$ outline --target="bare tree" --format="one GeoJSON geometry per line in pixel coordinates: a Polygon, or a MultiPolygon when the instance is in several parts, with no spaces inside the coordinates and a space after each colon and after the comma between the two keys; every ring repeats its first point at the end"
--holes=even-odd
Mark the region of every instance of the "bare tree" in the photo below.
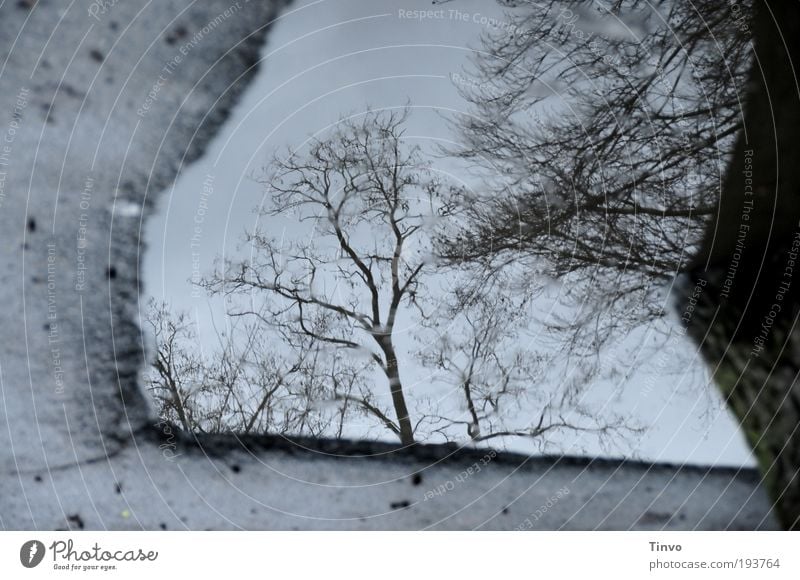
{"type": "Polygon", "coordinates": [[[353,410],[340,403],[325,406],[326,402],[349,398],[358,381],[358,374],[338,369],[332,391],[328,390],[330,372],[320,362],[327,354],[309,339],[300,348],[284,350],[277,355],[269,338],[253,325],[239,328],[234,325],[230,331],[217,335],[218,344],[204,353],[198,346],[198,336],[187,313],[171,311],[166,304],[152,301],[147,319],[154,333],[156,351],[150,372],[147,376],[148,387],[156,403],[160,417],[178,424],[186,431],[215,433],[233,431],[241,434],[266,432],[320,436],[326,435],[341,436],[343,427],[353,410]],[[329,375],[321,376],[323,367],[329,375]]]}
{"type": "MultiPolygon", "coordinates": [[[[344,120],[324,139],[313,139],[306,152],[276,156],[261,180],[267,188],[268,204],[260,210],[261,217],[293,218],[312,227],[301,236],[270,236],[271,222],[246,235],[252,254],[248,261],[229,261],[222,270],[203,283],[210,292],[251,297],[249,307],[231,309],[231,315],[256,318],[291,343],[308,340],[363,357],[362,374],[376,368],[385,381],[391,398],[391,414],[376,399],[374,389],[363,389],[359,394],[337,395],[373,416],[405,444],[414,443],[414,433],[395,340],[399,318],[411,308],[426,316],[417,299],[434,267],[428,249],[432,226],[451,212],[454,189],[442,183],[422,160],[420,149],[403,144],[403,125],[409,111],[371,112],[344,120]]],[[[340,379],[330,376],[335,389],[340,379]]]]}
{"type": "Polygon", "coordinates": [[[150,325],[157,347],[150,372],[147,376],[148,388],[156,403],[160,417],[178,424],[186,431],[191,431],[197,427],[197,421],[194,415],[194,406],[191,399],[196,393],[192,386],[203,382],[203,367],[199,354],[185,348],[185,343],[194,336],[185,314],[173,316],[166,304],[150,300],[147,320],[150,325]]]}
{"type": "MultiPolygon", "coordinates": [[[[606,341],[663,315],[665,283],[681,271],[707,220],[714,214],[725,162],[741,124],[739,99],[749,62],[749,39],[743,19],[737,19],[726,0],[632,2],[602,2],[517,0],[507,3],[506,22],[489,29],[474,60],[474,69],[456,79],[473,110],[455,120],[463,145],[452,153],[476,166],[484,182],[465,207],[465,225],[459,235],[442,237],[439,251],[453,261],[471,264],[486,277],[507,264],[524,265],[533,292],[541,289],[545,279],[562,280],[562,298],[575,307],[576,317],[547,322],[568,341],[570,354],[593,355],[606,341]]],[[[735,6],[746,12],[747,1],[735,6]]]]}
{"type": "Polygon", "coordinates": [[[447,328],[441,328],[442,322],[436,321],[431,327],[434,337],[430,344],[420,352],[420,360],[460,395],[463,403],[460,418],[437,411],[425,418],[435,427],[431,430],[451,439],[455,427],[465,428],[469,438],[476,442],[509,437],[523,437],[536,440],[543,449],[549,441],[544,436],[559,431],[584,432],[593,433],[601,441],[639,431],[628,419],[588,408],[581,401],[588,384],[578,380],[567,386],[561,381],[547,381],[547,375],[554,357],[537,352],[522,340],[530,320],[530,297],[511,290],[501,277],[496,277],[479,294],[465,289],[457,289],[450,295],[444,318],[447,328]]]}
{"type": "Polygon", "coordinates": [[[479,288],[464,283],[459,268],[436,263],[431,252],[436,233],[449,229],[463,198],[461,190],[443,182],[424,161],[421,150],[402,140],[409,109],[360,114],[343,120],[327,135],[312,140],[303,151],[274,156],[260,180],[265,186],[265,204],[259,208],[259,225],[245,236],[248,259],[229,259],[201,283],[212,295],[224,295],[237,333],[223,336],[216,355],[201,367],[205,407],[194,400],[193,415],[203,409],[201,429],[266,430],[342,437],[352,418],[365,417],[409,446],[419,437],[454,439],[463,426],[475,442],[504,437],[538,438],[558,430],[591,431],[601,437],[624,430],[625,424],[584,411],[580,403],[580,389],[556,382],[553,388],[544,387],[543,358],[518,343],[528,320],[530,295],[513,291],[498,275],[479,288]],[[406,379],[411,368],[420,371],[410,347],[424,333],[428,346],[421,360],[435,370],[434,385],[455,385],[467,414],[421,397],[410,402],[406,379]]]}

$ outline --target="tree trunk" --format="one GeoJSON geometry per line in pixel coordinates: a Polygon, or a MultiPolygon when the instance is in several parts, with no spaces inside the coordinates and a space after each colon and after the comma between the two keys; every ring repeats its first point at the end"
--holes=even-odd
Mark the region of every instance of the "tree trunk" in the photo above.
{"type": "Polygon", "coordinates": [[[379,343],[386,360],[386,375],[390,386],[390,390],[400,432],[399,434],[402,445],[412,445],[414,442],[413,430],[403,390],[396,353],[392,342],[390,338],[384,338],[379,343]]]}
{"type": "Polygon", "coordinates": [[[800,529],[800,330],[797,325],[800,312],[800,118],[797,68],[800,61],[800,8],[799,2],[758,0],[751,25],[755,48],[750,78],[744,97],[744,124],[723,185],[717,218],[711,223],[701,249],[688,271],[689,283],[684,285],[679,311],[690,335],[697,341],[732,412],[736,415],[757,458],[779,520],[786,529],[800,529]]]}

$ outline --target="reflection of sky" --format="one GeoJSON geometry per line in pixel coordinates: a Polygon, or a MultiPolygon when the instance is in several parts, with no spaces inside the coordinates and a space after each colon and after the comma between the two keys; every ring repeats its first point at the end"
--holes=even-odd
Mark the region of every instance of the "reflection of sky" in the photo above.
{"type": "MultiPolygon", "coordinates": [[[[184,170],[171,191],[161,198],[158,214],[148,221],[148,250],[144,265],[145,292],[179,308],[192,310],[199,326],[202,346],[214,345],[213,324],[220,328],[225,325],[223,305],[193,290],[188,281],[211,271],[216,256],[237,254],[241,247],[242,233],[257,224],[252,209],[261,202],[262,188],[252,180],[275,149],[301,146],[308,136],[323,130],[345,114],[361,111],[368,105],[374,108],[403,106],[409,99],[416,106],[408,124],[408,136],[423,146],[453,138],[440,115],[465,108],[453,84],[452,75],[459,74],[485,26],[486,17],[502,18],[497,6],[484,0],[461,0],[433,7],[429,0],[413,0],[402,4],[387,0],[322,0],[295,2],[269,34],[260,72],[203,158],[184,170]],[[399,10],[443,10],[444,17],[421,21],[399,17],[399,10]],[[456,7],[462,14],[461,19],[449,17],[456,7]]],[[[648,339],[636,337],[619,350],[614,367],[625,370],[633,357],[644,363],[640,371],[622,377],[612,372],[593,386],[588,396],[595,405],[633,414],[644,424],[657,424],[637,442],[639,457],[661,461],[733,464],[749,463],[749,454],[731,419],[706,387],[701,363],[685,339],[675,339],[674,346],[691,362],[687,367],[648,360],[638,346],[648,339]]],[[[603,451],[588,439],[567,435],[560,443],[567,452],[615,453],[614,449],[603,451]]],[[[429,388],[424,374],[404,376],[412,396],[429,388]]],[[[533,451],[532,443],[513,439],[508,447],[522,451],[533,451]]],[[[387,436],[383,431],[369,431],[368,436],[387,436]]]]}

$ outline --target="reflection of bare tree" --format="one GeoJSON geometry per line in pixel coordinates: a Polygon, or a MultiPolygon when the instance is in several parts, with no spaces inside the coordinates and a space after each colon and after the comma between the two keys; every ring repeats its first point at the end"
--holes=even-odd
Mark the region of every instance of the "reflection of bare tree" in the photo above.
{"type": "Polygon", "coordinates": [[[528,297],[518,297],[495,279],[491,286],[478,294],[456,289],[452,294],[446,318],[448,326],[444,331],[435,324],[433,329],[437,334],[432,345],[419,354],[422,362],[442,376],[443,380],[462,395],[464,412],[461,418],[455,418],[435,412],[425,418],[435,427],[431,430],[448,438],[453,438],[454,427],[461,426],[473,441],[484,441],[504,437],[523,437],[537,439],[548,433],[558,431],[589,432],[603,440],[637,431],[621,417],[608,417],[580,403],[584,385],[567,389],[562,384],[553,389],[545,383],[545,374],[553,356],[546,357],[520,342],[529,319],[526,307],[528,297]]]}
{"type": "Polygon", "coordinates": [[[340,434],[351,410],[345,405],[326,406],[324,402],[343,397],[349,397],[356,383],[356,374],[346,369],[333,373],[334,382],[326,382],[321,360],[327,356],[326,351],[310,341],[277,355],[273,346],[256,326],[235,328],[227,334],[220,334],[218,348],[202,356],[198,349],[197,335],[185,313],[172,313],[165,304],[152,303],[148,321],[154,332],[157,348],[148,381],[149,389],[155,400],[161,417],[177,423],[187,431],[248,433],[255,432],[298,433],[320,436],[333,429],[340,434]]]}
{"type": "Polygon", "coordinates": [[[277,329],[287,341],[305,340],[363,354],[367,365],[378,369],[388,384],[393,410],[393,418],[376,403],[371,388],[343,398],[371,414],[406,444],[414,441],[414,430],[408,409],[395,342],[396,321],[403,309],[419,307],[415,299],[432,267],[423,250],[430,220],[448,215],[451,191],[432,175],[415,147],[406,152],[401,142],[407,112],[369,113],[358,119],[343,120],[328,139],[314,141],[306,154],[275,159],[264,181],[272,201],[261,215],[292,217],[314,223],[313,238],[277,240],[259,229],[247,237],[253,253],[251,261],[226,264],[226,270],[206,281],[205,287],[213,293],[258,295],[268,302],[264,313],[247,308],[231,314],[257,318],[263,323],[277,329]]]}
{"type": "Polygon", "coordinates": [[[154,371],[149,377],[149,388],[159,408],[160,414],[163,418],[175,421],[184,429],[189,431],[197,426],[193,415],[193,406],[188,399],[191,395],[190,386],[192,382],[196,382],[202,367],[199,353],[186,350],[185,340],[191,337],[191,330],[184,314],[172,317],[166,305],[151,302],[148,320],[152,328],[155,340],[158,346],[152,366],[154,371]]]}
{"type": "Polygon", "coordinates": [[[467,219],[461,236],[442,238],[441,251],[454,261],[471,263],[479,272],[488,273],[508,263],[528,265],[524,272],[534,288],[544,278],[559,278],[570,302],[579,306],[576,317],[549,324],[567,340],[570,354],[594,355],[602,344],[662,315],[665,285],[685,264],[687,247],[697,242],[719,195],[722,168],[740,125],[739,93],[748,67],[748,36],[731,16],[728,0],[589,3],[572,0],[538,2],[510,1],[504,27],[489,28],[474,62],[475,81],[459,83],[473,110],[455,120],[464,144],[453,153],[485,170],[486,183],[466,209],[467,219]]]}
{"type": "MultiPolygon", "coordinates": [[[[514,343],[526,321],[521,299],[495,279],[484,288],[444,288],[457,272],[436,265],[429,254],[437,230],[447,230],[462,198],[461,191],[442,182],[423,161],[421,151],[402,142],[407,110],[396,112],[371,112],[342,121],[326,138],[314,140],[305,152],[274,158],[263,179],[268,201],[260,210],[262,225],[247,234],[248,260],[230,260],[201,283],[211,295],[225,295],[229,315],[242,326],[222,339],[210,362],[203,363],[186,354],[191,364],[158,376],[154,389],[169,413],[173,413],[169,376],[181,372],[196,375],[194,388],[180,387],[178,400],[190,400],[194,408],[190,428],[271,431],[342,436],[349,422],[365,417],[409,445],[419,438],[439,436],[450,439],[464,426],[474,442],[505,436],[537,437],[557,429],[592,429],[602,435],[617,428],[598,418],[585,422],[574,388],[547,394],[539,386],[542,360],[514,343]],[[437,404],[427,412],[410,402],[405,381],[414,356],[401,356],[397,343],[399,324],[424,328],[436,336],[423,361],[439,370],[438,378],[455,378],[470,415],[465,422],[437,404]],[[458,339],[437,336],[447,321],[459,327],[458,339]],[[537,409],[535,420],[519,416],[521,404],[537,409]],[[280,236],[269,235],[277,217],[285,230],[280,236]]],[[[177,328],[185,328],[185,321],[178,317],[177,328]]]]}

